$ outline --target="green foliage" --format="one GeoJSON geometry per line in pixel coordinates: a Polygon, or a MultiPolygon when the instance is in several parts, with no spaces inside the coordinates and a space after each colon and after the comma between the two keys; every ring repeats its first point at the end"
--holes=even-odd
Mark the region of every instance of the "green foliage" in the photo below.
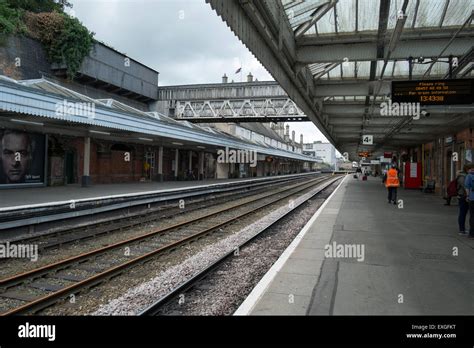
{"type": "Polygon", "coordinates": [[[18,9],[14,9],[9,6],[6,0],[0,0],[0,34],[7,34],[22,33],[26,31],[26,28],[22,20],[23,11],[18,9]]]}
{"type": "Polygon", "coordinates": [[[10,7],[14,9],[21,9],[32,12],[36,13],[45,12],[51,12],[55,11],[59,12],[63,12],[65,7],[73,7],[67,0],[12,0],[6,0],[10,7]]]}
{"type": "Polygon", "coordinates": [[[72,80],[80,67],[84,58],[89,54],[94,41],[93,34],[87,28],[82,25],[78,19],[71,17],[63,12],[64,8],[71,6],[67,0],[0,0],[0,34],[26,34],[30,37],[40,41],[43,45],[48,55],[50,62],[61,65],[65,64],[68,78],[72,80]]]}
{"type": "Polygon", "coordinates": [[[91,51],[93,43],[93,34],[76,19],[66,15],[62,15],[64,20],[64,25],[59,35],[49,44],[48,53],[51,61],[59,64],[64,63],[66,64],[68,78],[72,79],[81,66],[83,60],[91,51]]]}

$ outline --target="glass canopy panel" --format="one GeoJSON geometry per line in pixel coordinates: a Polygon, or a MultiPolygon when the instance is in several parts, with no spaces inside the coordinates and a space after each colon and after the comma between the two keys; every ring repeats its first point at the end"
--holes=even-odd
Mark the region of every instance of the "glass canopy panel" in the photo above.
{"type": "MultiPolygon", "coordinates": [[[[349,79],[352,78],[356,78],[355,73],[357,73],[357,78],[362,79],[368,79],[370,72],[370,61],[360,61],[358,62],[348,62],[346,66],[342,65],[343,74],[343,78],[349,79]]],[[[338,66],[332,70],[329,74],[331,79],[340,78],[340,67],[338,66]]],[[[327,74],[323,76],[322,75],[321,79],[326,79],[328,78],[327,74]]]]}
{"type": "Polygon", "coordinates": [[[409,75],[409,65],[408,61],[398,61],[394,63],[393,75],[394,77],[407,76],[409,75]]]}
{"type": "Polygon", "coordinates": [[[352,78],[356,77],[354,75],[355,62],[347,62],[349,63],[342,64],[343,76],[343,78],[352,78]]]}
{"type": "MultiPolygon", "coordinates": [[[[407,17],[404,28],[416,28],[458,26],[462,25],[474,8],[474,0],[410,0],[405,13],[407,17]],[[446,12],[441,24],[445,8],[446,12]]],[[[337,33],[345,33],[360,31],[376,31],[378,28],[380,1],[370,0],[339,0],[336,5],[336,19],[334,15],[334,8],[329,11],[321,18],[316,23],[318,34],[325,34],[336,33],[335,23],[337,20],[337,33]],[[358,20],[356,24],[356,13],[358,20]]],[[[284,6],[293,30],[304,22],[308,21],[319,6],[325,4],[328,0],[313,0],[297,1],[281,0],[284,6]]],[[[401,10],[404,0],[390,0],[390,8],[388,26],[388,30],[392,30],[396,24],[398,12],[401,10]]],[[[317,34],[313,25],[304,35],[311,35],[317,34]]]]}
{"type": "Polygon", "coordinates": [[[304,35],[313,35],[317,34],[316,32],[315,25],[312,25],[308,31],[306,31],[304,35]]]}
{"type": "Polygon", "coordinates": [[[444,10],[445,5],[445,1],[435,0],[420,0],[417,16],[415,23],[415,28],[426,27],[439,27],[441,17],[444,10]]]}
{"type": "Polygon", "coordinates": [[[379,15],[380,1],[375,2],[374,0],[359,0],[358,16],[358,31],[372,31],[378,29],[379,15]]]}
{"type": "MultiPolygon", "coordinates": [[[[444,60],[445,61],[441,61],[434,64],[429,75],[428,75],[424,77],[443,76],[448,73],[448,69],[449,67],[448,63],[444,60]]],[[[425,74],[425,73],[428,69],[430,65],[431,64],[414,64],[413,69],[413,76],[421,76],[425,74]]]]}
{"type": "Polygon", "coordinates": [[[357,76],[360,78],[368,78],[370,74],[370,62],[368,61],[360,61],[362,62],[357,62],[357,76]]]}
{"type": "Polygon", "coordinates": [[[293,29],[305,22],[311,19],[312,13],[324,2],[320,0],[303,1],[298,4],[293,6],[286,11],[288,18],[293,29]]]}
{"type": "Polygon", "coordinates": [[[329,71],[329,75],[330,79],[340,79],[341,75],[340,72],[340,68],[338,67],[335,68],[329,71]]]}
{"type": "Polygon", "coordinates": [[[355,29],[356,21],[356,0],[341,0],[336,4],[337,22],[337,26],[338,32],[354,32],[356,28],[355,29]]]}
{"type": "Polygon", "coordinates": [[[319,34],[335,33],[335,25],[334,8],[333,8],[327,12],[323,17],[318,20],[317,25],[317,29],[319,34]]]}
{"type": "MultiPolygon", "coordinates": [[[[389,30],[394,28],[398,19],[398,15],[399,11],[401,11],[404,0],[391,0],[390,5],[390,9],[388,25],[389,30]]],[[[405,23],[404,28],[410,28],[412,25],[414,17],[416,10],[416,4],[417,0],[411,0],[408,4],[405,14],[408,17],[405,23]]],[[[440,1],[442,0],[437,0],[440,1]]]]}
{"type": "Polygon", "coordinates": [[[450,0],[445,18],[443,22],[443,27],[447,26],[451,26],[462,25],[467,19],[471,13],[474,9],[474,0],[450,0]]]}

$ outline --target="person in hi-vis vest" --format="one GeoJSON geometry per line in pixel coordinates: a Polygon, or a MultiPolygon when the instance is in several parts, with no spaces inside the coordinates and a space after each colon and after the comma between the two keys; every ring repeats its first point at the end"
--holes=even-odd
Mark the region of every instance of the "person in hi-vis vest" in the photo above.
{"type": "Polygon", "coordinates": [[[397,189],[400,185],[398,176],[398,172],[394,163],[392,163],[391,168],[387,171],[386,175],[385,186],[387,187],[388,191],[388,203],[391,203],[396,204],[397,200],[397,189]]]}

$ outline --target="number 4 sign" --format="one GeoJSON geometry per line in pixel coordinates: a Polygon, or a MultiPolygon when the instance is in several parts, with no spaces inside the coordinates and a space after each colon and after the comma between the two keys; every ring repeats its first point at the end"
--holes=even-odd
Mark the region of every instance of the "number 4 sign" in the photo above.
{"type": "Polygon", "coordinates": [[[362,143],[365,145],[372,145],[373,143],[373,135],[364,135],[362,138],[362,143]]]}

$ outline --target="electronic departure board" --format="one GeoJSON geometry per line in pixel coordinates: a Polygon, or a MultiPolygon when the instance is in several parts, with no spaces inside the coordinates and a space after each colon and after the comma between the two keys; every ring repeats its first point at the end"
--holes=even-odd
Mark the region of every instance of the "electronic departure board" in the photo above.
{"type": "Polygon", "coordinates": [[[419,103],[422,105],[442,105],[465,104],[469,104],[473,103],[474,79],[447,79],[445,80],[432,80],[392,81],[392,102],[419,103]]]}

